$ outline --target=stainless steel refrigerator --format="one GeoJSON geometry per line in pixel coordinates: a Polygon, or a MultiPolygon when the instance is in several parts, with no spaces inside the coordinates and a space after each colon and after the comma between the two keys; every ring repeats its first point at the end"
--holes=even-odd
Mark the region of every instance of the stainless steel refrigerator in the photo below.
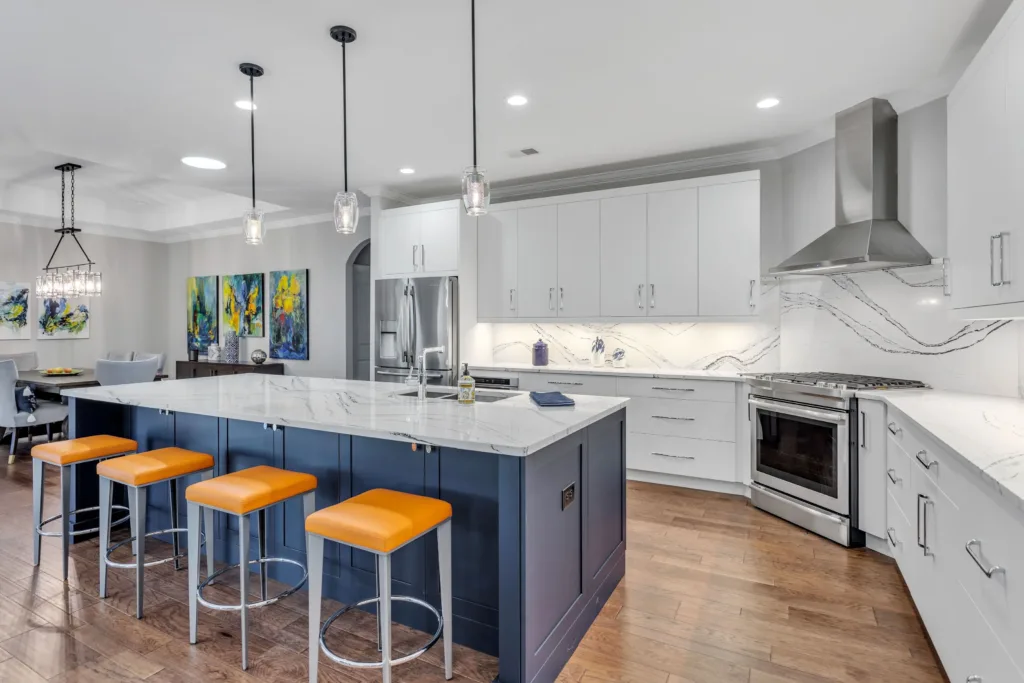
{"type": "Polygon", "coordinates": [[[402,382],[411,372],[418,377],[418,360],[424,348],[444,346],[444,353],[431,353],[426,358],[426,375],[429,384],[454,386],[459,368],[459,346],[458,277],[424,277],[380,280],[376,282],[375,296],[376,324],[375,381],[402,382]]]}

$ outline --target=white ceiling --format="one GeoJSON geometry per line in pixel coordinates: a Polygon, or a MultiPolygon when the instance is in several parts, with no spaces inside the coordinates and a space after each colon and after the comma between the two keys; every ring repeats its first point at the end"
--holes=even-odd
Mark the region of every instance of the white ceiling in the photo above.
{"type": "MultiPolygon", "coordinates": [[[[227,224],[245,208],[249,191],[248,114],[232,104],[248,95],[248,80],[237,71],[238,62],[254,61],[267,70],[256,83],[257,194],[272,214],[284,219],[326,214],[341,183],[341,47],[327,36],[329,26],[345,22],[360,34],[348,50],[350,185],[356,188],[386,187],[416,198],[456,192],[462,167],[471,162],[468,0],[301,0],[176,0],[173,4],[132,0],[0,0],[0,216],[53,201],[60,183],[52,165],[67,160],[80,160],[79,201],[97,201],[96,221],[142,231],[180,230],[187,225],[227,224]],[[180,164],[185,155],[212,156],[229,164],[224,172],[200,171],[180,164]],[[417,169],[412,177],[397,173],[405,165],[417,169]]],[[[872,96],[890,97],[898,111],[946,93],[1010,0],[660,0],[477,0],[479,160],[497,182],[738,145],[763,144],[830,124],[833,113],[872,96]],[[768,94],[782,99],[780,107],[762,112],[753,105],[768,94]],[[520,109],[504,104],[509,93],[527,94],[531,102],[520,109]],[[509,152],[525,147],[541,150],[537,156],[512,158],[509,152]]]]}

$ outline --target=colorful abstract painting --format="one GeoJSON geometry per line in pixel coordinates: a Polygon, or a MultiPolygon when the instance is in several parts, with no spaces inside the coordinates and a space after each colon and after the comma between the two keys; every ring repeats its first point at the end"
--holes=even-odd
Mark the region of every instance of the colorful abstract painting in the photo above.
{"type": "Polygon", "coordinates": [[[28,323],[30,283],[0,282],[0,340],[22,340],[31,338],[31,329],[28,323]]]}
{"type": "Polygon", "coordinates": [[[254,273],[252,274],[230,275],[222,276],[222,318],[225,329],[233,331],[240,337],[264,337],[264,273],[254,273]]]}
{"type": "Polygon", "coordinates": [[[72,304],[69,300],[61,298],[43,300],[39,320],[39,340],[74,339],[84,339],[89,338],[89,327],[90,313],[87,304],[72,304]]]}
{"type": "Polygon", "coordinates": [[[270,319],[270,358],[305,360],[309,360],[308,293],[308,269],[295,270],[271,271],[270,280],[273,294],[270,319]]]}
{"type": "Polygon", "coordinates": [[[206,352],[211,343],[217,343],[219,335],[218,316],[217,276],[208,276],[188,277],[187,282],[187,348],[206,352]]]}

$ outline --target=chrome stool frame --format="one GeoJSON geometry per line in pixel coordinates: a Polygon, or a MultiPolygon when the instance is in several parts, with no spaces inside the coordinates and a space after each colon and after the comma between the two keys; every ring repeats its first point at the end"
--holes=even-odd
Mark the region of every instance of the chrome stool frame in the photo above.
{"type": "Polygon", "coordinates": [[[319,651],[338,664],[355,668],[382,670],[382,683],[392,683],[391,668],[420,657],[436,644],[443,633],[444,647],[445,680],[453,679],[451,525],[451,517],[443,522],[386,553],[359,546],[342,543],[331,538],[307,532],[307,555],[309,566],[309,618],[308,631],[309,653],[309,682],[317,683],[319,651]],[[366,551],[376,556],[377,596],[345,607],[331,615],[321,627],[320,621],[323,575],[324,544],[326,540],[366,551]],[[437,534],[441,600],[441,612],[425,601],[409,596],[391,594],[391,559],[393,554],[404,546],[436,530],[437,534]],[[381,661],[365,662],[346,659],[330,650],[325,641],[327,631],[336,620],[352,609],[377,603],[378,638],[381,661]],[[391,601],[400,601],[418,605],[428,609],[438,620],[438,627],[427,644],[414,652],[393,659],[391,655],[391,601]]]}
{"type": "Polygon", "coordinates": [[[74,465],[96,463],[106,459],[135,453],[134,450],[104,456],[67,465],[56,465],[33,456],[33,523],[34,527],[33,542],[33,566],[39,566],[42,537],[62,537],[62,580],[67,581],[68,573],[70,542],[72,537],[94,533],[100,530],[99,528],[71,531],[71,516],[89,512],[99,512],[101,520],[105,509],[109,517],[111,507],[129,514],[111,523],[111,526],[119,526],[130,519],[130,510],[120,505],[111,506],[109,500],[105,503],[101,500],[100,505],[74,510],[70,510],[71,488],[71,471],[74,465]],[[43,520],[44,477],[46,464],[60,469],[61,489],[61,513],[43,520]],[[44,531],[42,527],[58,519],[61,519],[61,531],[44,531]]]}
{"type": "MultiPolygon", "coordinates": [[[[107,598],[107,568],[135,569],[136,587],[136,619],[143,619],[144,569],[174,561],[175,570],[180,570],[180,559],[186,556],[180,552],[178,534],[187,532],[187,528],[179,527],[178,500],[178,479],[198,474],[202,481],[213,477],[213,467],[138,486],[132,486],[104,476],[100,476],[100,531],[99,598],[107,598]],[[131,523],[131,537],[112,546],[109,545],[110,530],[113,525],[109,522],[109,508],[113,483],[123,484],[128,490],[129,506],[129,516],[131,523]],[[169,486],[170,510],[172,528],[146,533],[147,487],[167,482],[169,486]],[[167,533],[171,535],[172,557],[145,562],[145,540],[149,537],[167,533]],[[116,562],[109,557],[114,551],[131,541],[135,560],[132,564],[116,562]]],[[[206,516],[204,541],[207,553],[207,573],[212,573],[214,565],[213,543],[206,543],[206,535],[213,539],[213,516],[211,511],[206,516]]]]}
{"type": "MultiPolygon", "coordinates": [[[[200,604],[211,609],[223,611],[239,611],[241,620],[242,670],[248,670],[248,609],[271,605],[297,592],[307,582],[308,572],[302,563],[289,558],[267,557],[267,537],[266,514],[269,508],[286,502],[298,496],[292,496],[262,508],[241,514],[189,501],[187,505],[187,514],[189,573],[189,643],[197,644],[198,618],[198,608],[200,604]],[[207,579],[200,584],[198,561],[200,542],[200,508],[206,517],[216,511],[238,518],[239,557],[240,563],[228,566],[214,572],[209,564],[207,579]],[[258,550],[258,559],[246,561],[246,565],[259,565],[260,594],[261,600],[252,604],[247,601],[249,590],[249,571],[239,571],[240,605],[209,602],[202,595],[202,590],[221,574],[241,567],[241,559],[249,557],[251,525],[250,514],[257,514],[258,550]],[[283,563],[300,567],[304,572],[303,579],[275,596],[267,598],[268,586],[267,565],[271,563],[283,563]]],[[[301,494],[304,519],[315,511],[315,490],[301,494]]],[[[212,544],[207,548],[208,558],[212,556],[212,544]]]]}

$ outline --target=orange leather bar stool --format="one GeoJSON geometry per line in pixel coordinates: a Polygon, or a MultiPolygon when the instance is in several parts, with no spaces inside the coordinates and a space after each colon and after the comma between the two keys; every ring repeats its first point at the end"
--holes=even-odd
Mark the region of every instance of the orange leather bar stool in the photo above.
{"type": "MultiPolygon", "coordinates": [[[[70,540],[73,536],[96,533],[98,528],[70,531],[71,515],[100,511],[102,506],[70,510],[71,488],[71,467],[136,452],[138,443],[132,439],[103,435],[96,435],[57,442],[51,442],[34,446],[31,452],[33,460],[33,515],[34,529],[33,566],[39,565],[42,536],[61,537],[63,557],[62,578],[67,581],[70,540]],[[44,467],[47,463],[59,467],[61,480],[61,513],[42,520],[43,501],[44,467]],[[61,532],[43,532],[42,526],[61,518],[61,532]]],[[[114,522],[113,527],[129,520],[126,516],[114,522]]],[[[126,508],[118,505],[113,507],[127,513],[126,508]]]]}
{"type": "Polygon", "coordinates": [[[304,518],[314,512],[317,480],[313,475],[265,466],[258,466],[192,484],[186,490],[188,535],[190,644],[197,644],[198,604],[217,610],[241,611],[241,631],[242,669],[248,669],[248,610],[272,604],[298,591],[307,581],[306,567],[300,562],[284,557],[267,557],[266,510],[272,506],[302,495],[304,518]],[[199,583],[200,509],[218,511],[238,517],[239,563],[209,574],[203,583],[199,583]],[[218,576],[236,567],[240,567],[240,605],[229,605],[210,602],[203,597],[203,589],[218,576]],[[272,562],[291,564],[303,570],[303,577],[299,582],[271,598],[267,597],[267,564],[272,562]],[[248,603],[249,565],[257,564],[260,572],[260,602],[248,603]],[[249,561],[250,513],[257,513],[258,543],[258,559],[249,561]]]}
{"type": "MultiPolygon", "coordinates": [[[[173,447],[125,456],[97,464],[97,473],[100,478],[100,533],[99,598],[106,598],[107,566],[136,570],[136,615],[139,620],[143,617],[144,568],[173,561],[177,571],[182,555],[179,548],[178,534],[187,530],[179,527],[177,486],[179,478],[198,474],[205,481],[213,475],[214,459],[210,455],[173,447]],[[114,481],[128,487],[132,537],[109,548],[110,522],[109,506],[114,481]],[[164,482],[169,483],[171,528],[146,533],[147,487],[164,482]],[[145,563],[145,541],[148,536],[170,533],[172,541],[172,557],[145,563]],[[131,563],[116,562],[109,557],[115,550],[129,542],[133,544],[135,561],[131,563]]],[[[206,543],[208,575],[213,572],[213,542],[206,543]]],[[[212,509],[205,518],[206,538],[212,539],[212,509]]]]}
{"type": "Polygon", "coordinates": [[[391,683],[391,668],[419,657],[435,644],[443,632],[444,645],[445,679],[452,679],[452,633],[451,505],[442,500],[384,489],[374,489],[314,513],[306,518],[307,552],[309,572],[309,682],[316,683],[320,650],[335,663],[356,668],[381,668],[383,683],[391,683]],[[320,624],[324,545],[326,539],[373,553],[377,561],[377,596],[345,607],[320,624]],[[408,596],[391,596],[391,557],[394,552],[436,528],[437,535],[442,608],[440,612],[428,602],[408,596]],[[341,657],[330,650],[325,643],[326,632],[333,622],[350,609],[377,603],[378,633],[382,655],[380,662],[355,661],[341,657]],[[437,617],[438,626],[430,641],[417,651],[395,659],[391,658],[391,600],[407,602],[424,607],[437,617]]]}

